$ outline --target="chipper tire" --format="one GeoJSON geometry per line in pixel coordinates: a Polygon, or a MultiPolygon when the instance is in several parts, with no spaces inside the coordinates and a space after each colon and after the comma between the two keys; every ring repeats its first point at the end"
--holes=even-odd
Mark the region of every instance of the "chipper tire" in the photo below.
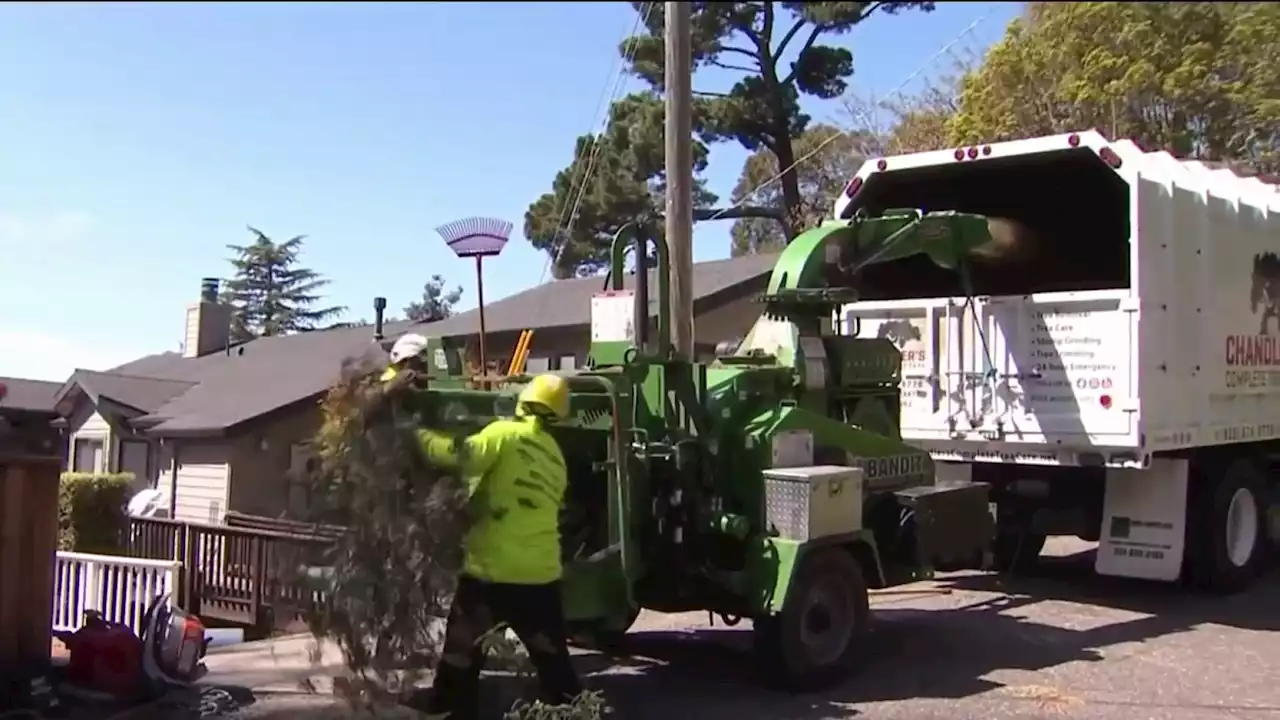
{"type": "Polygon", "coordinates": [[[754,624],[755,651],[766,683],[790,692],[805,692],[823,689],[842,681],[854,672],[863,651],[870,622],[868,591],[862,570],[851,554],[841,547],[827,547],[810,552],[802,561],[792,582],[782,611],[776,615],[757,619],[754,624]]]}
{"type": "Polygon", "coordinates": [[[1223,466],[1207,463],[1192,477],[1188,501],[1188,527],[1184,571],[1191,586],[1202,591],[1225,594],[1247,590],[1261,574],[1269,553],[1267,521],[1269,493],[1264,476],[1257,463],[1248,459],[1242,459],[1223,466]]]}

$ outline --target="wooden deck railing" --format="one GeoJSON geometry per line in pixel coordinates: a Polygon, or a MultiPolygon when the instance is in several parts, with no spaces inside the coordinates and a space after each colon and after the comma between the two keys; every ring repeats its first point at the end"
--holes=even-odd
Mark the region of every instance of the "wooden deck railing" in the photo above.
{"type": "MultiPolygon", "coordinates": [[[[181,566],[177,595],[179,607],[205,618],[257,627],[267,630],[288,625],[322,598],[299,581],[298,568],[309,560],[316,550],[332,542],[341,528],[318,529],[301,523],[289,527],[279,525],[286,532],[229,524],[216,525],[157,518],[136,518],[131,518],[126,546],[131,557],[179,561],[181,566]]],[[[250,516],[239,516],[236,521],[251,525],[250,516]]]]}

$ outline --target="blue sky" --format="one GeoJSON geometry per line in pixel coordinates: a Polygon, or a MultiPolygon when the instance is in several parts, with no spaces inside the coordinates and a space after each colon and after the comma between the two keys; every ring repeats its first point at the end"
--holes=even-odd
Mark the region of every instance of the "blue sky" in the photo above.
{"type": "MultiPolygon", "coordinates": [[[[383,294],[396,311],[419,295],[423,280],[438,272],[466,288],[462,307],[475,306],[472,266],[451,256],[433,228],[468,215],[500,216],[515,222],[518,232],[502,256],[486,264],[486,295],[495,299],[539,283],[546,260],[518,236],[525,210],[571,157],[574,138],[598,126],[597,108],[616,64],[616,45],[635,19],[628,3],[300,3],[5,4],[0,12],[0,375],[62,380],[76,367],[100,369],[179,345],[185,305],[197,295],[201,276],[228,274],[226,244],[248,241],[247,223],[278,239],[307,234],[303,263],[331,278],[331,299],[352,309],[352,319],[371,316],[371,297],[383,294]]],[[[940,3],[934,14],[876,18],[838,41],[855,51],[857,92],[885,95],[923,67],[925,75],[946,69],[946,59],[929,60],[978,19],[960,46],[979,50],[998,37],[1019,3],[940,3]]],[[[746,153],[736,145],[715,148],[708,176],[712,189],[727,197],[746,153]]],[[[700,227],[695,234],[696,260],[728,256],[727,223],[700,227]]],[[[838,103],[811,102],[807,108],[818,120],[846,121],[838,103]]],[[[712,87],[726,78],[700,74],[695,86],[712,87]]]]}

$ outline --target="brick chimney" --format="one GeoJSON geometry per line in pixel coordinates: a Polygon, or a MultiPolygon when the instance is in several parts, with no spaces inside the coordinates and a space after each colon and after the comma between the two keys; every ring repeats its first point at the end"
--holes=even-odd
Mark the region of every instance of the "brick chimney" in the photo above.
{"type": "Polygon", "coordinates": [[[204,278],[201,282],[200,301],[187,306],[183,350],[184,357],[191,358],[204,356],[212,353],[225,351],[230,343],[231,307],[218,300],[220,280],[216,278],[204,278]]]}

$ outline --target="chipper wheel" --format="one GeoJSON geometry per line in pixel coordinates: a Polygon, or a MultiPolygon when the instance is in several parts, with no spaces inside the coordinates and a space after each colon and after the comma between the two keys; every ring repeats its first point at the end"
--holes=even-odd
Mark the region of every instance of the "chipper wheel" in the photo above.
{"type": "Polygon", "coordinates": [[[792,691],[816,690],[840,682],[852,672],[863,646],[870,619],[867,585],[860,567],[851,554],[842,548],[829,547],[813,551],[803,559],[793,580],[782,611],[776,615],[757,619],[754,624],[754,644],[766,681],[792,691]]]}

